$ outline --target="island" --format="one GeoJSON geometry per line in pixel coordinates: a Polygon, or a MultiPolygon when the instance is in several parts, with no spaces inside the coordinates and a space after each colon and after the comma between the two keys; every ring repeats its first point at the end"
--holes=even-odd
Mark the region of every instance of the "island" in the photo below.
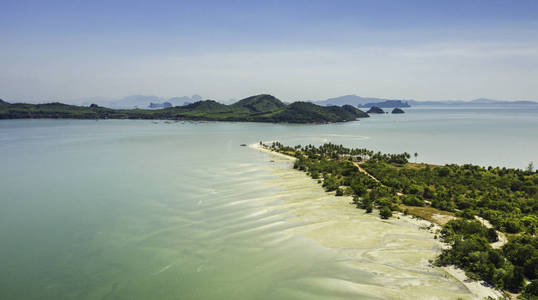
{"type": "Polygon", "coordinates": [[[385,112],[381,108],[376,106],[372,106],[366,113],[371,114],[384,114],[385,112]]]}
{"type": "MultiPolygon", "coordinates": [[[[368,213],[377,212],[382,219],[389,219],[396,213],[426,219],[443,227],[435,233],[446,245],[433,263],[438,266],[456,266],[464,270],[469,278],[483,281],[501,290],[517,293],[524,299],[537,299],[538,295],[538,238],[535,233],[538,226],[538,173],[531,162],[526,170],[494,167],[484,167],[468,164],[463,165],[449,164],[443,166],[423,163],[413,163],[408,160],[412,157],[409,153],[389,154],[328,143],[318,147],[310,145],[289,147],[277,142],[266,144],[260,143],[261,148],[295,158],[293,168],[305,172],[325,188],[326,192],[333,192],[337,196],[352,196],[352,204],[368,213]]],[[[416,161],[418,153],[413,153],[416,161]]]]}
{"type": "Polygon", "coordinates": [[[398,108],[394,108],[392,111],[392,114],[401,114],[405,113],[402,109],[398,108]]]}
{"type": "Polygon", "coordinates": [[[43,104],[10,103],[0,100],[0,119],[43,118],[98,119],[155,119],[178,120],[218,121],[289,123],[327,123],[353,121],[359,118],[367,118],[368,114],[350,105],[338,106],[321,106],[308,102],[294,102],[290,104],[286,104],[271,95],[263,94],[246,98],[230,105],[225,105],[213,100],[198,101],[184,106],[167,107],[160,109],[114,109],[103,107],[93,104],[88,107],[64,104],[58,102],[43,104]]]}

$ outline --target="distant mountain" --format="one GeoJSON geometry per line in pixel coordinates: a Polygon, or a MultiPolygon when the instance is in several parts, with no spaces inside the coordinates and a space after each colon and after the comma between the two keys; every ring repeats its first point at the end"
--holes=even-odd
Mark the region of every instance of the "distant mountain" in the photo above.
{"type": "Polygon", "coordinates": [[[368,103],[377,103],[387,101],[390,99],[373,98],[369,97],[362,97],[355,95],[347,95],[319,101],[308,101],[315,103],[319,105],[323,105],[327,106],[330,105],[334,105],[341,106],[346,104],[354,106],[360,106],[364,105],[368,103]]]}
{"type": "Polygon", "coordinates": [[[165,102],[161,103],[149,103],[151,104],[147,107],[153,109],[165,108],[172,107],[172,104],[169,102],[165,102]]]}
{"type": "Polygon", "coordinates": [[[200,101],[203,99],[200,95],[196,95],[196,94],[190,97],[186,96],[180,97],[174,97],[167,100],[167,102],[169,102],[174,106],[180,106],[189,104],[195,102],[200,101]]]}
{"type": "Polygon", "coordinates": [[[478,99],[477,99],[469,101],[470,103],[479,104],[494,104],[501,101],[497,100],[495,100],[484,98],[480,98],[478,99]]]}
{"type": "Polygon", "coordinates": [[[18,103],[14,104],[0,103],[0,119],[35,118],[60,118],[83,119],[160,119],[183,120],[232,121],[287,123],[321,123],[350,121],[367,116],[363,111],[348,105],[342,107],[336,106],[321,106],[308,102],[295,102],[287,105],[271,95],[255,95],[241,100],[231,105],[227,105],[211,100],[199,101],[183,106],[170,107],[159,109],[112,109],[93,104],[89,106],[78,106],[59,103],[35,104],[18,103]]]}
{"type": "Polygon", "coordinates": [[[431,105],[448,105],[463,104],[466,102],[464,101],[452,101],[454,100],[446,101],[422,101],[412,100],[408,100],[407,103],[412,106],[431,105]]]}
{"type": "Polygon", "coordinates": [[[538,105],[538,102],[533,101],[519,100],[514,101],[498,100],[482,98],[469,101],[457,100],[432,101],[423,101],[409,100],[408,102],[411,106],[434,105],[466,106],[473,105],[538,105]]]}
{"type": "Polygon", "coordinates": [[[179,106],[183,105],[187,102],[190,103],[202,100],[201,98],[196,100],[193,100],[191,97],[185,96],[181,97],[175,97],[167,99],[166,101],[171,103],[173,107],[174,106],[179,106]]]}
{"type": "Polygon", "coordinates": [[[406,107],[410,107],[410,105],[406,102],[404,102],[400,100],[388,100],[384,101],[375,103],[367,103],[363,105],[358,105],[358,107],[369,108],[375,106],[382,108],[391,108],[406,107]]]}
{"type": "Polygon", "coordinates": [[[399,107],[421,106],[424,105],[538,105],[538,102],[532,101],[510,101],[481,98],[469,101],[457,100],[427,101],[389,99],[365,97],[361,97],[356,95],[346,95],[340,97],[330,98],[325,100],[315,101],[310,100],[308,101],[320,105],[336,105],[341,106],[346,104],[361,107],[368,107],[375,106],[388,108],[399,107]],[[409,106],[399,106],[400,103],[406,104],[409,106]]]}
{"type": "Polygon", "coordinates": [[[504,104],[502,105],[510,104],[519,105],[538,104],[538,102],[522,100],[511,101],[501,100],[496,100],[484,98],[480,98],[468,102],[471,104],[495,104],[493,105],[500,104],[504,104]]]}
{"type": "MultiPolygon", "coordinates": [[[[140,108],[144,108],[148,107],[152,102],[155,106],[164,105],[164,103],[169,103],[173,106],[181,106],[186,104],[184,103],[190,103],[202,100],[202,97],[199,95],[194,95],[190,97],[186,96],[169,98],[169,99],[151,95],[132,95],[119,99],[93,98],[83,101],[82,100],[82,105],[88,105],[92,103],[97,104],[104,107],[120,109],[140,108]]],[[[154,108],[160,108],[158,107],[151,107],[154,108]]]]}

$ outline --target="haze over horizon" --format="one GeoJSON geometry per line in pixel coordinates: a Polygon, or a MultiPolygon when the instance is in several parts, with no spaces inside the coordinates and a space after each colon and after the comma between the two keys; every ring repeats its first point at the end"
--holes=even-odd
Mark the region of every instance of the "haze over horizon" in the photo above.
{"type": "Polygon", "coordinates": [[[350,94],[368,97],[423,100],[469,100],[480,98],[507,100],[538,100],[538,19],[538,1],[453,1],[445,3],[426,1],[295,1],[291,3],[283,1],[258,2],[176,1],[145,2],[141,1],[80,1],[3,1],[3,11],[0,20],[0,98],[9,101],[39,102],[48,99],[71,101],[94,97],[117,98],[135,94],[156,95],[163,98],[199,94],[206,98],[222,100],[233,98],[238,99],[261,93],[272,94],[283,100],[318,100],[350,94]]]}

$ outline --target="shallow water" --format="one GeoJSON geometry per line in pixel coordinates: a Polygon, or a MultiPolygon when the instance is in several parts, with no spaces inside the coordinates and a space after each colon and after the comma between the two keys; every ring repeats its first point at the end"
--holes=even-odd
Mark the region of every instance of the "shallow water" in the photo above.
{"type": "Polygon", "coordinates": [[[391,152],[419,152],[419,159],[435,163],[462,162],[523,167],[531,160],[537,161],[536,111],[483,111],[474,112],[434,109],[411,109],[404,116],[382,115],[358,122],[314,126],[237,123],[211,123],[131,121],[23,120],[0,121],[0,194],[0,299],[336,299],[399,298],[450,298],[470,296],[460,284],[427,266],[427,259],[435,256],[437,247],[430,234],[403,220],[380,221],[378,217],[365,214],[349,205],[345,199],[328,196],[306,176],[289,168],[289,162],[238,144],[275,140],[288,144],[333,142],[391,152]]]}

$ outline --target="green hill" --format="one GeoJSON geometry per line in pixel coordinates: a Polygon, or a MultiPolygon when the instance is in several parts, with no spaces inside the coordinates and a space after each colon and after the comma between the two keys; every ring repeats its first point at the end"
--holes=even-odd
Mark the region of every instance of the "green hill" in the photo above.
{"type": "Polygon", "coordinates": [[[234,108],[245,108],[251,111],[256,113],[263,112],[275,111],[286,106],[280,100],[271,95],[263,94],[249,97],[241,100],[231,105],[234,108]]]}
{"type": "Polygon", "coordinates": [[[336,106],[322,107],[309,102],[295,102],[286,106],[282,109],[273,113],[259,116],[259,118],[265,119],[269,122],[278,122],[301,123],[317,123],[338,122],[356,120],[357,116],[356,116],[342,108],[336,106]]]}
{"type": "Polygon", "coordinates": [[[342,107],[332,106],[326,107],[307,102],[297,102],[287,105],[271,95],[255,95],[241,100],[231,105],[222,104],[212,100],[199,101],[185,106],[171,107],[157,110],[135,109],[124,110],[101,107],[93,104],[88,107],[63,104],[59,102],[43,104],[26,104],[22,103],[10,104],[6,102],[0,102],[0,119],[35,118],[61,118],[84,119],[155,119],[188,120],[229,121],[240,121],[285,123],[321,123],[350,121],[369,116],[358,109],[348,105],[342,107]]]}
{"type": "Polygon", "coordinates": [[[187,110],[203,112],[220,111],[225,111],[229,110],[227,105],[222,104],[217,102],[213,100],[206,100],[204,101],[200,101],[183,106],[177,107],[175,108],[179,108],[187,110]]]}

